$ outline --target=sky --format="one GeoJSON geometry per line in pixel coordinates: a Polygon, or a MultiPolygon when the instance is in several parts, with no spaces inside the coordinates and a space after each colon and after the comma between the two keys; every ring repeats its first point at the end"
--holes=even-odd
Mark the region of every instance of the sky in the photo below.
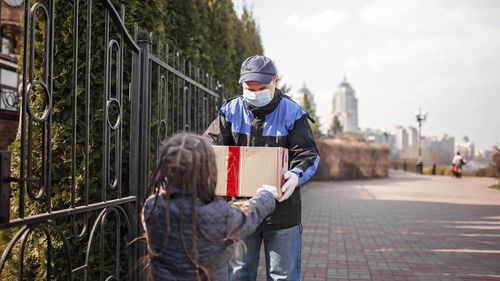
{"type": "Polygon", "coordinates": [[[244,5],[251,9],[260,31],[265,55],[273,59],[281,76],[282,82],[292,86],[292,92],[299,90],[305,83],[314,96],[318,115],[324,131],[329,126],[334,94],[344,75],[355,90],[358,101],[358,124],[363,129],[369,128],[390,131],[397,125],[418,127],[415,113],[420,107],[428,113],[427,119],[422,125],[423,136],[442,136],[446,134],[453,136],[457,142],[467,135],[478,149],[489,149],[495,145],[500,145],[500,0],[362,0],[342,1],[320,0],[232,0],[238,13],[244,5]]]}

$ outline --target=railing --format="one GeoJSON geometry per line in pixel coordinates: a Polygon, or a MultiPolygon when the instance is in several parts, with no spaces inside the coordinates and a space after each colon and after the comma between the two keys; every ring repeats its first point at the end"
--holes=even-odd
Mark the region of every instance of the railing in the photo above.
{"type": "MultiPolygon", "coordinates": [[[[151,176],[162,144],[173,134],[180,131],[202,132],[214,117],[224,97],[231,95],[218,81],[159,42],[156,55],[152,55],[152,42],[150,33],[136,29],[131,37],[124,24],[125,12],[124,7],[118,12],[109,0],[86,1],[85,9],[79,6],[83,1],[74,0],[72,58],[54,57],[54,37],[59,31],[55,24],[55,2],[50,0],[47,4],[25,2],[23,75],[21,94],[21,126],[20,139],[14,152],[0,152],[0,232],[0,244],[8,236],[8,244],[4,245],[0,262],[0,279],[16,278],[22,280],[43,273],[44,279],[91,280],[143,280],[139,260],[145,253],[145,247],[139,243],[128,244],[142,234],[139,219],[142,202],[147,195],[151,176]],[[71,71],[53,73],[58,65],[66,65],[71,61],[71,71]],[[104,26],[96,26],[93,22],[97,16],[104,18],[104,26]],[[104,63],[102,67],[95,67],[96,61],[104,63]],[[97,52],[103,59],[93,60],[97,52]],[[84,37],[84,45],[78,42],[84,37]],[[102,81],[94,77],[103,77],[102,81]]],[[[17,101],[17,97],[2,93],[2,101],[11,109],[17,101]]],[[[64,53],[64,46],[59,46],[58,53],[64,53]]]]}
{"type": "Polygon", "coordinates": [[[407,171],[410,172],[417,172],[417,159],[391,159],[391,168],[397,170],[407,171]]]}

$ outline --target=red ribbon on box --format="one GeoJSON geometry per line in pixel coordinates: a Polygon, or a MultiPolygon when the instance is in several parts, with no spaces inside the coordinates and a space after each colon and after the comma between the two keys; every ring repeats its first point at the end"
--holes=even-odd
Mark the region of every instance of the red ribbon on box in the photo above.
{"type": "Polygon", "coordinates": [[[227,182],[227,196],[238,196],[239,171],[240,157],[240,147],[236,146],[229,146],[228,155],[228,159],[227,182]]]}
{"type": "MultiPolygon", "coordinates": [[[[226,196],[238,196],[239,188],[240,151],[240,146],[228,146],[227,171],[227,175],[226,196]]],[[[281,148],[282,157],[280,182],[280,186],[278,187],[279,191],[284,182],[284,173],[286,172],[285,165],[285,158],[286,148],[281,148]]]]}

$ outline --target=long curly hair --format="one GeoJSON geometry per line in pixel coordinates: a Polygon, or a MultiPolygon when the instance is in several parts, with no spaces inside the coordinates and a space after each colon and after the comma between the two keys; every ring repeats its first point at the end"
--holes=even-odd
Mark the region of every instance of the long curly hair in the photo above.
{"type": "MultiPolygon", "coordinates": [[[[200,281],[201,272],[205,276],[205,280],[211,280],[209,272],[207,268],[199,264],[196,234],[199,233],[203,238],[213,242],[225,242],[230,241],[234,243],[241,240],[235,237],[227,237],[222,240],[214,240],[208,237],[202,230],[199,224],[197,213],[196,199],[199,199],[206,203],[212,202],[217,198],[215,194],[215,187],[217,183],[217,171],[214,151],[208,140],[201,136],[192,134],[183,133],[175,135],[163,146],[157,166],[152,184],[155,196],[155,201],[152,210],[156,207],[157,200],[160,193],[165,194],[165,215],[167,231],[166,230],[165,247],[168,243],[168,239],[171,232],[170,215],[170,193],[172,188],[181,189],[183,198],[186,196],[191,196],[192,222],[192,243],[193,247],[192,251],[188,251],[183,232],[180,233],[181,242],[185,252],[195,269],[195,280],[200,281]]],[[[151,267],[153,259],[157,256],[154,251],[146,230],[144,236],[147,243],[146,271],[151,279],[151,267]]],[[[183,229],[184,200],[182,200],[180,219],[180,228],[183,229]]],[[[145,223],[149,218],[149,214],[144,214],[144,208],[142,218],[145,223]]]]}

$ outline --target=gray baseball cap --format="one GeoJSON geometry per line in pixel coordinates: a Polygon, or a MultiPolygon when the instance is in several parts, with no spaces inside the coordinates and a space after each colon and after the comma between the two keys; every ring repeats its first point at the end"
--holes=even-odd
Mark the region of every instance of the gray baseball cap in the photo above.
{"type": "Polygon", "coordinates": [[[250,81],[254,81],[259,82],[263,84],[269,84],[277,73],[275,66],[271,59],[265,56],[261,55],[255,55],[246,59],[242,64],[240,74],[239,84],[250,81]]]}

